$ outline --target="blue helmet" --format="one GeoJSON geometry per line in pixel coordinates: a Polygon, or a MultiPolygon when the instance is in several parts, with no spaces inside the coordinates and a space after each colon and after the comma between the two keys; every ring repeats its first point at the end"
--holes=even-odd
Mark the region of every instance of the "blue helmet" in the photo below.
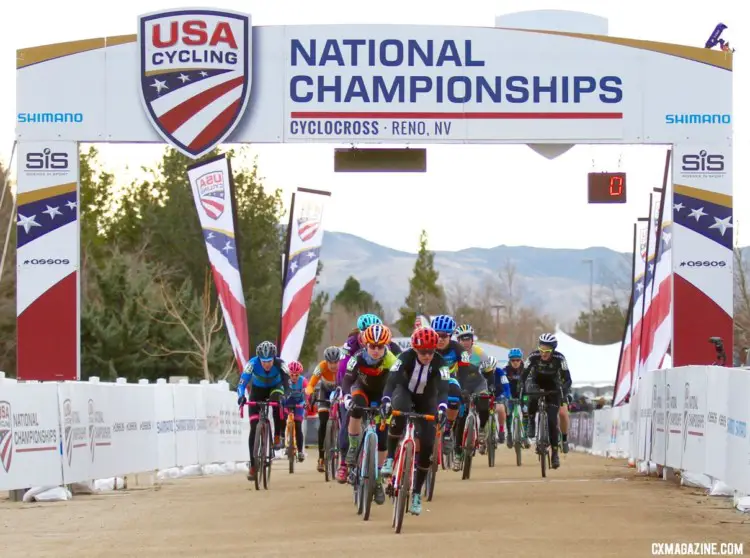
{"type": "Polygon", "coordinates": [[[357,323],[357,329],[363,331],[372,325],[378,324],[382,324],[382,320],[377,316],[373,314],[363,314],[358,318],[357,323]]]}
{"type": "Polygon", "coordinates": [[[453,334],[453,333],[457,326],[457,324],[454,318],[448,315],[438,315],[433,318],[431,322],[431,326],[436,332],[440,333],[444,333],[453,334]]]}
{"type": "Polygon", "coordinates": [[[508,359],[523,359],[523,353],[521,349],[519,348],[511,348],[508,354],[508,359]]]}

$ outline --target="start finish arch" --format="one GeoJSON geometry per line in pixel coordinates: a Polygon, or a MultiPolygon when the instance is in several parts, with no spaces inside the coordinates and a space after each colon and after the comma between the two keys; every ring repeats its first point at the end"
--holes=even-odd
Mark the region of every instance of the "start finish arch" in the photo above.
{"type": "Polygon", "coordinates": [[[494,27],[376,25],[253,26],[250,15],[218,9],[180,9],[146,14],[133,22],[137,33],[21,49],[17,52],[18,233],[17,307],[19,379],[77,379],[80,366],[80,248],[78,210],[78,142],[168,143],[194,159],[221,143],[452,143],[545,144],[545,149],[561,151],[576,143],[673,145],[673,228],[673,361],[675,365],[711,363],[715,354],[708,337],[723,336],[728,352],[732,346],[732,53],[607,36],[607,20],[578,12],[523,12],[497,18],[494,27]],[[725,267],[689,267],[681,261],[724,261],[725,267]],[[402,120],[419,125],[398,126],[402,120]],[[417,131],[403,137],[403,129],[417,131]]]}

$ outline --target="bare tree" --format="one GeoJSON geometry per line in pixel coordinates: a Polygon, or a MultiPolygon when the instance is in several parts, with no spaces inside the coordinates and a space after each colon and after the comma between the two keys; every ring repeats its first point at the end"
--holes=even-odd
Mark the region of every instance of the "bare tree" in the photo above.
{"type": "Polygon", "coordinates": [[[631,291],[631,283],[632,275],[631,262],[628,261],[626,255],[622,255],[622,258],[617,260],[613,270],[609,267],[599,267],[597,272],[600,288],[595,290],[595,296],[600,302],[605,304],[611,301],[615,302],[624,312],[627,310],[631,291]]]}
{"type": "MultiPolygon", "coordinates": [[[[190,304],[191,297],[171,296],[167,283],[161,275],[156,281],[160,289],[160,297],[167,314],[171,319],[165,320],[159,318],[146,308],[150,315],[155,321],[168,325],[180,326],[194,344],[194,348],[187,350],[171,349],[160,344],[158,346],[160,352],[156,353],[144,352],[153,357],[163,357],[181,354],[187,356],[203,369],[204,379],[211,381],[214,378],[209,368],[209,356],[215,335],[223,329],[223,317],[221,313],[219,303],[212,304],[211,297],[211,280],[210,273],[207,269],[205,277],[203,293],[198,304],[190,304]],[[187,321],[199,324],[198,331],[193,331],[187,321]]],[[[183,289],[189,288],[184,284],[183,289]]]]}
{"type": "Polygon", "coordinates": [[[513,317],[525,294],[525,290],[521,282],[515,263],[511,260],[506,260],[499,273],[499,291],[500,301],[504,304],[508,315],[513,317]]]}
{"type": "Polygon", "coordinates": [[[741,248],[735,246],[734,251],[734,343],[737,354],[744,356],[743,361],[747,358],[742,352],[746,350],[750,345],[750,262],[747,261],[746,257],[741,248]]]}

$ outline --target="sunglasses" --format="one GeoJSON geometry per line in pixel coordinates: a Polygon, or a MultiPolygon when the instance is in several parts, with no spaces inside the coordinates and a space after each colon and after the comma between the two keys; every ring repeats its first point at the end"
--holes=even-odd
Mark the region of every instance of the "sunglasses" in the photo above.
{"type": "Polygon", "coordinates": [[[367,343],[367,348],[371,350],[385,350],[385,346],[384,345],[368,344],[367,343]]]}
{"type": "Polygon", "coordinates": [[[544,354],[552,353],[553,351],[553,349],[552,348],[544,347],[538,347],[539,352],[540,352],[544,354]]]}
{"type": "Polygon", "coordinates": [[[441,339],[445,339],[450,338],[451,335],[447,333],[438,333],[438,337],[441,339]]]}
{"type": "Polygon", "coordinates": [[[513,363],[519,363],[523,360],[521,359],[510,359],[510,362],[513,363]]]}
{"type": "Polygon", "coordinates": [[[428,349],[422,350],[418,349],[415,351],[419,354],[418,355],[426,357],[426,356],[430,356],[434,355],[435,351],[434,349],[428,349]]]}

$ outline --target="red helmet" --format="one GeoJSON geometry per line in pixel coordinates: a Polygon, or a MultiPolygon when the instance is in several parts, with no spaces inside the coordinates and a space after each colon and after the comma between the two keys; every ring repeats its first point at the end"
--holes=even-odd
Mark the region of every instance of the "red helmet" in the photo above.
{"type": "Polygon", "coordinates": [[[411,346],[416,350],[435,350],[439,339],[438,334],[431,327],[420,327],[414,331],[411,337],[411,346]]]}
{"type": "Polygon", "coordinates": [[[301,363],[297,361],[291,361],[288,365],[288,369],[291,375],[292,374],[302,374],[303,372],[303,367],[301,363]]]}

